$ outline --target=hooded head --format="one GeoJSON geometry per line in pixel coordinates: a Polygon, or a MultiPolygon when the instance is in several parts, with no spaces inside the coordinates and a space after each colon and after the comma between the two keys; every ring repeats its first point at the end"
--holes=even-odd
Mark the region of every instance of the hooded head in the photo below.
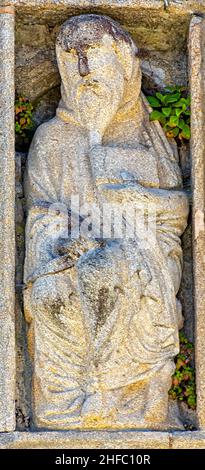
{"type": "Polygon", "coordinates": [[[139,60],[137,56],[138,50],[132,39],[127,32],[122,29],[120,25],[109,17],[98,15],[88,14],[73,17],[63,24],[57,39],[56,49],[58,65],[62,80],[62,96],[64,108],[73,115],[78,122],[90,131],[94,129],[102,135],[105,130],[116,114],[119,108],[129,100],[129,86],[131,82],[134,86],[135,96],[139,96],[141,85],[141,74],[139,60]]]}

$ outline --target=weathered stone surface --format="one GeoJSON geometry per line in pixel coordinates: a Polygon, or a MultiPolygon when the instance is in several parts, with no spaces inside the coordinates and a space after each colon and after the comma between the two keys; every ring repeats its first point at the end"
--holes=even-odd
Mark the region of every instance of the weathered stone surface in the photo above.
{"type": "MultiPolygon", "coordinates": [[[[164,11],[165,3],[163,0],[132,0],[132,2],[129,0],[108,0],[106,3],[102,0],[80,0],[78,3],[78,9],[85,10],[89,8],[98,9],[104,7],[104,9],[115,10],[128,10],[128,12],[143,10],[142,9],[160,12],[164,11]]],[[[40,13],[49,11],[51,15],[54,8],[61,14],[71,8],[72,14],[76,13],[76,4],[75,0],[5,0],[1,0],[0,4],[3,5],[9,5],[8,4],[17,6],[20,12],[31,12],[34,6],[40,13]]],[[[174,12],[180,14],[186,13],[191,14],[195,12],[201,12],[205,11],[204,0],[171,0],[167,8],[168,12],[174,12]]]]}
{"type": "Polygon", "coordinates": [[[199,431],[194,431],[192,432],[176,432],[171,435],[170,442],[170,447],[173,449],[205,449],[205,432],[199,431]]]}
{"type": "Polygon", "coordinates": [[[10,433],[0,436],[0,449],[27,449],[45,449],[43,448],[52,449],[123,449],[150,449],[155,448],[164,449],[169,448],[169,434],[164,432],[134,432],[130,431],[122,432],[109,432],[105,431],[91,432],[78,432],[68,431],[66,432],[36,432],[32,433],[20,432],[10,433]]]}
{"type": "Polygon", "coordinates": [[[33,120],[35,128],[36,128],[42,123],[47,121],[55,116],[55,113],[59,102],[60,96],[60,89],[58,86],[57,88],[53,88],[42,96],[39,99],[35,105],[33,113],[33,120]]]}
{"type": "Polygon", "coordinates": [[[0,449],[88,449],[196,449],[205,449],[205,433],[201,431],[194,431],[174,432],[170,433],[166,432],[148,432],[129,431],[123,432],[117,431],[113,432],[103,431],[95,431],[83,432],[68,431],[64,432],[36,432],[32,433],[24,432],[7,433],[0,436],[0,449]]]}
{"type": "Polygon", "coordinates": [[[205,154],[205,143],[203,138],[205,129],[204,102],[204,89],[205,77],[204,58],[205,36],[205,22],[203,18],[194,17],[191,22],[190,26],[189,41],[189,66],[192,116],[191,125],[192,138],[191,139],[192,173],[193,207],[193,215],[192,219],[193,227],[193,247],[194,269],[194,293],[195,315],[195,349],[197,393],[197,409],[198,423],[202,430],[205,426],[205,344],[204,340],[205,336],[204,308],[205,302],[205,291],[204,287],[205,283],[205,228],[204,224],[205,202],[205,172],[204,168],[205,154]]]}
{"type": "Polygon", "coordinates": [[[39,99],[43,95],[53,88],[59,85],[59,76],[54,58],[54,54],[48,50],[37,50],[37,51],[26,46],[21,49],[19,55],[17,49],[16,64],[16,90],[17,94],[25,96],[33,102],[39,99]]]}
{"type": "MultiPolygon", "coordinates": [[[[33,409],[35,425],[39,428],[62,429],[112,429],[143,428],[166,429],[180,426],[177,420],[168,422],[168,392],[174,367],[173,358],[178,351],[178,329],[181,325],[180,305],[176,298],[180,283],[182,254],[179,237],[185,229],[188,210],[187,198],[181,189],[181,177],[177,159],[160,126],[149,121],[149,109],[141,93],[141,74],[136,46],[130,36],[116,23],[107,17],[91,15],[82,15],[65,23],[58,36],[56,49],[59,69],[62,79],[62,98],[55,118],[38,129],[29,153],[25,186],[26,190],[28,214],[26,234],[26,254],[24,280],[26,286],[24,300],[26,317],[29,324],[29,349],[34,363],[33,409]],[[114,203],[120,212],[124,203],[129,205],[126,216],[128,227],[128,238],[118,235],[110,236],[108,232],[87,234],[85,219],[82,224],[80,238],[75,239],[69,227],[68,210],[73,218],[71,198],[78,196],[83,220],[88,212],[82,213],[82,204],[93,204],[100,210],[114,203]],[[139,221],[132,232],[131,225],[134,209],[146,211],[145,220],[151,207],[156,213],[156,238],[152,232],[145,238],[146,229],[141,231],[139,221]]],[[[109,226],[108,208],[103,221],[103,230],[109,226]]]]}
{"type": "Polygon", "coordinates": [[[15,39],[17,44],[20,44],[25,47],[32,47],[39,48],[47,46],[48,47],[51,45],[49,25],[35,24],[19,24],[17,21],[15,35],[16,35],[15,39]],[[32,37],[32,42],[31,40],[32,37]]]}
{"type": "Polygon", "coordinates": [[[14,300],[15,242],[14,212],[15,202],[15,178],[14,155],[14,115],[13,111],[14,99],[14,20],[13,9],[7,9],[6,11],[0,7],[0,228],[0,256],[1,260],[0,269],[0,432],[15,430],[15,336],[14,313],[14,300]]]}
{"type": "MultiPolygon", "coordinates": [[[[189,20],[189,15],[177,15],[172,11],[169,15],[163,10],[162,2],[156,12],[139,9],[137,4],[130,14],[130,8],[117,8],[117,1],[116,8],[112,7],[112,16],[123,24],[124,28],[131,34],[138,45],[142,59],[143,87],[146,92],[164,88],[168,84],[186,84],[187,80],[186,61],[186,42],[189,20]]],[[[80,13],[80,9],[76,10],[71,7],[68,12],[61,4],[49,17],[49,11],[42,6],[40,7],[41,15],[37,17],[38,7],[33,11],[31,16],[23,18],[17,14],[16,39],[16,87],[17,93],[27,95],[34,103],[38,117],[41,113],[39,98],[46,100],[46,95],[52,88],[56,96],[55,102],[57,103],[59,91],[55,88],[61,84],[54,53],[56,36],[61,23],[71,14],[80,13]],[[29,41],[31,36],[33,40],[29,41]]],[[[53,107],[47,104],[48,119],[54,114],[53,107]]],[[[102,4],[102,12],[111,14],[102,4]]],[[[96,7],[92,5],[92,10],[96,7]]]]}

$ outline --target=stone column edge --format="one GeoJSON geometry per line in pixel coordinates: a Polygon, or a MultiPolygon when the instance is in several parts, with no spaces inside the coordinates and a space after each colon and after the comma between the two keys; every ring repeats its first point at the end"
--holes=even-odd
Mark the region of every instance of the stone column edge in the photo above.
{"type": "Polygon", "coordinates": [[[193,264],[194,286],[195,330],[195,352],[196,374],[197,398],[197,415],[198,427],[205,430],[205,286],[205,247],[204,224],[205,194],[205,144],[204,140],[205,122],[205,113],[204,109],[205,103],[205,96],[204,92],[205,80],[205,71],[203,46],[202,42],[203,40],[205,45],[205,19],[194,15],[190,21],[188,51],[189,49],[189,80],[191,99],[191,150],[192,172],[192,186],[193,208],[192,218],[193,236],[193,264]]]}
{"type": "Polygon", "coordinates": [[[14,117],[14,35],[14,7],[0,7],[0,100],[0,223],[1,227],[0,236],[0,332],[1,339],[0,346],[0,431],[2,432],[14,430],[16,425],[15,420],[15,390],[16,386],[15,369],[15,217],[14,213],[15,205],[15,170],[14,117]]]}

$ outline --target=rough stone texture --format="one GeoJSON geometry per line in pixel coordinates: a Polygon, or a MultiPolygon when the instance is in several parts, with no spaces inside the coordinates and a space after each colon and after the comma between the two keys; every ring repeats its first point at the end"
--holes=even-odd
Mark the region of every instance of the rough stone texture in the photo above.
{"type": "Polygon", "coordinates": [[[105,431],[95,432],[78,432],[69,431],[65,432],[41,432],[29,433],[21,432],[11,433],[0,436],[0,448],[17,449],[35,448],[40,449],[49,448],[58,449],[112,449],[147,449],[157,448],[164,449],[169,448],[169,434],[164,432],[134,432],[130,431],[122,432],[109,432],[105,431]]]}
{"type": "Polygon", "coordinates": [[[191,96],[192,100],[191,105],[192,116],[191,129],[192,134],[191,143],[192,165],[193,212],[193,245],[194,267],[194,290],[195,312],[195,351],[196,371],[197,393],[197,411],[198,423],[201,429],[205,429],[205,344],[204,340],[205,336],[204,308],[205,302],[205,291],[204,287],[205,283],[205,231],[204,222],[205,200],[205,171],[204,167],[205,155],[205,144],[204,140],[205,124],[204,106],[205,80],[204,52],[205,42],[205,21],[201,18],[194,17],[191,22],[189,37],[189,67],[191,96]]]}
{"type": "MultiPolygon", "coordinates": [[[[132,2],[129,0],[107,0],[106,6],[104,0],[79,0],[77,9],[82,11],[84,9],[92,8],[96,9],[103,7],[111,11],[117,9],[123,11],[125,8],[128,12],[137,11],[144,9],[148,9],[148,10],[161,12],[164,8],[164,4],[163,0],[132,0],[132,2]]],[[[71,8],[74,15],[73,9],[76,9],[76,0],[1,0],[0,5],[15,5],[20,12],[33,12],[34,6],[40,14],[48,12],[52,14],[54,9],[57,9],[58,13],[61,14],[71,8]]],[[[169,0],[169,7],[166,9],[170,12],[176,12],[180,14],[186,13],[191,14],[195,12],[201,12],[205,11],[204,0],[169,0]]]]}
{"type": "Polygon", "coordinates": [[[14,147],[14,106],[14,22],[13,9],[5,11],[0,8],[0,119],[0,228],[0,256],[1,260],[0,269],[0,431],[10,431],[15,429],[15,336],[14,313],[14,271],[15,261],[14,220],[15,188],[14,147]]]}
{"type": "Polygon", "coordinates": [[[185,432],[175,432],[171,433],[165,432],[139,432],[137,431],[115,432],[100,431],[96,432],[81,432],[68,431],[64,432],[39,432],[31,433],[19,432],[3,434],[0,437],[0,449],[100,449],[188,449],[205,449],[205,433],[201,431],[185,432]]]}
{"type": "Polygon", "coordinates": [[[53,36],[48,25],[35,24],[31,25],[19,23],[17,21],[16,32],[16,68],[15,72],[16,80],[16,94],[28,97],[34,105],[34,120],[35,126],[37,126],[54,115],[59,97],[59,85],[60,81],[55,56],[53,36]]]}
{"type": "Polygon", "coordinates": [[[170,436],[170,448],[175,449],[205,449],[205,432],[199,431],[195,431],[193,432],[183,432],[185,433],[176,432],[171,435],[170,436]]]}
{"type": "MultiPolygon", "coordinates": [[[[143,80],[143,89],[148,92],[163,88],[167,84],[187,84],[186,57],[186,40],[190,15],[184,12],[180,15],[171,10],[170,14],[164,11],[162,2],[158,2],[157,8],[150,12],[136,4],[136,9],[126,8],[126,2],[118,8],[116,2],[110,2],[110,6],[99,6],[99,12],[105,13],[120,21],[124,28],[130,32],[139,47],[142,60],[143,80]]],[[[37,119],[34,115],[37,126],[39,122],[39,116],[41,116],[41,122],[49,118],[55,111],[59,98],[59,91],[60,79],[55,58],[55,39],[61,23],[71,15],[80,13],[80,4],[77,9],[72,7],[68,10],[62,4],[51,13],[48,8],[39,7],[41,13],[38,17],[38,2],[32,15],[26,14],[27,9],[17,10],[16,35],[16,87],[17,93],[26,95],[35,104],[37,119]],[[52,103],[47,99],[48,93],[52,90],[52,103]],[[40,114],[42,105],[44,110],[44,114],[40,114]],[[21,16],[21,11],[26,13],[21,16]]],[[[92,11],[96,10],[96,4],[92,5],[92,11]]]]}
{"type": "MultiPolygon", "coordinates": [[[[23,191],[22,180],[26,158],[26,154],[18,153],[16,155],[16,338],[17,336],[16,345],[17,351],[16,355],[17,367],[16,409],[16,421],[17,429],[22,431],[29,428],[31,417],[31,366],[27,351],[26,336],[26,328],[22,305],[22,299],[23,277],[22,273],[24,258],[24,228],[25,224],[23,191]]],[[[179,297],[182,303],[183,311],[185,318],[185,331],[189,338],[193,339],[194,330],[193,329],[193,298],[192,289],[190,283],[190,279],[192,279],[192,257],[190,256],[191,230],[191,225],[189,224],[182,238],[183,244],[183,253],[186,258],[186,272],[183,268],[182,282],[179,297]],[[184,285],[188,287],[185,291],[184,285]]],[[[180,403],[180,415],[185,427],[196,427],[195,412],[188,409],[185,404],[180,403]]],[[[171,414],[176,415],[176,409],[172,411],[172,407],[176,408],[177,404],[170,401],[171,414]]],[[[182,171],[183,166],[181,161],[182,171]]]]}
{"type": "Polygon", "coordinates": [[[19,60],[18,56],[18,52],[17,50],[16,71],[16,90],[19,95],[25,94],[23,95],[27,97],[33,102],[37,100],[51,89],[56,87],[59,83],[59,79],[55,64],[52,63],[52,54],[49,53],[49,51],[43,51],[35,53],[31,52],[28,47],[25,47],[24,50],[21,50],[21,55],[19,60]]]}
{"type": "MultiPolygon", "coordinates": [[[[24,281],[26,285],[24,300],[26,318],[29,324],[29,349],[34,363],[33,408],[35,426],[39,428],[62,429],[124,429],[131,428],[164,429],[181,427],[179,422],[168,420],[168,393],[174,368],[173,357],[178,353],[178,330],[181,326],[180,304],[176,299],[181,277],[181,259],[180,236],[185,229],[188,211],[187,199],[181,188],[181,176],[178,164],[178,156],[171,147],[158,123],[149,123],[149,107],[141,94],[141,72],[135,44],[119,25],[106,17],[85,15],[67,22],[57,40],[57,59],[62,81],[62,98],[55,119],[39,128],[32,143],[27,162],[26,187],[28,215],[26,231],[26,252],[24,281]],[[133,210],[149,211],[154,205],[157,217],[156,238],[150,233],[145,243],[146,230],[141,233],[137,222],[134,234],[119,241],[116,235],[109,241],[110,236],[105,233],[87,239],[85,232],[81,232],[82,238],[75,240],[70,232],[65,237],[65,228],[68,224],[67,212],[70,208],[70,197],[78,194],[80,205],[87,203],[96,204],[100,211],[102,204],[115,204],[119,211],[124,203],[130,205],[126,216],[129,229],[133,210]],[[76,44],[67,52],[68,40],[76,44]],[[55,204],[64,205],[64,212],[59,211],[55,204]]],[[[108,224],[106,212],[103,228],[108,224]]]]}

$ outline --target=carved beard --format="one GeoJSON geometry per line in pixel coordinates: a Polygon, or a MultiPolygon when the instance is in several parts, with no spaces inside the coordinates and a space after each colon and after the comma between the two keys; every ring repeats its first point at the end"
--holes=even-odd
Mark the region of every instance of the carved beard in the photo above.
{"type": "Polygon", "coordinates": [[[118,108],[121,96],[109,86],[110,84],[103,82],[86,80],[81,82],[80,86],[78,87],[73,96],[75,104],[75,108],[79,121],[89,130],[97,130],[102,134],[105,130],[108,125],[111,121],[118,108]]]}
{"type": "MultiPolygon", "coordinates": [[[[98,82],[98,88],[96,88],[94,93],[92,86],[88,87],[84,87],[84,93],[80,92],[79,95],[79,103],[78,101],[77,92],[82,84],[86,80],[81,78],[73,90],[71,89],[69,81],[64,79],[63,70],[61,70],[62,79],[61,86],[61,94],[62,98],[57,109],[57,114],[63,121],[72,121],[84,126],[90,131],[96,131],[102,137],[106,129],[113,120],[120,121],[124,120],[131,110],[132,114],[134,108],[135,110],[138,102],[139,104],[141,84],[141,71],[139,65],[139,61],[135,59],[133,66],[132,76],[124,81],[124,90],[122,99],[118,90],[111,89],[110,83],[100,80],[98,82]],[[94,106],[90,105],[94,102],[94,106]],[[111,107],[112,102],[113,102],[113,106],[111,107]],[[88,88],[90,89],[88,94],[88,88]]],[[[139,123],[141,118],[139,114],[139,123]]]]}

